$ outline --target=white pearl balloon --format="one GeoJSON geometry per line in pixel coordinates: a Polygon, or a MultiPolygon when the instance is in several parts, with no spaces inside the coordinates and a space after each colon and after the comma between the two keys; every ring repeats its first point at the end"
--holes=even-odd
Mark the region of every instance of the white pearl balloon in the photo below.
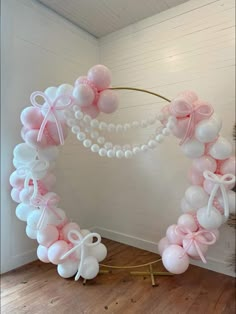
{"type": "Polygon", "coordinates": [[[99,151],[99,156],[103,157],[107,155],[107,150],[105,148],[101,148],[99,151]]]}
{"type": "Polygon", "coordinates": [[[33,239],[37,239],[37,230],[32,228],[31,227],[27,225],[26,228],[26,234],[29,238],[33,239]]]}
{"type": "Polygon", "coordinates": [[[81,112],[80,110],[75,112],[75,116],[77,120],[82,120],[84,115],[83,112],[81,112]]]}
{"type": "Polygon", "coordinates": [[[17,145],[16,145],[13,152],[14,158],[19,162],[25,163],[30,162],[36,159],[37,153],[36,149],[32,147],[25,143],[21,143],[17,145]]]}
{"type": "Polygon", "coordinates": [[[91,140],[87,139],[83,141],[83,145],[87,148],[89,148],[92,144],[91,140]]]}
{"type": "MultiPolygon", "coordinates": [[[[236,214],[236,203],[235,205],[236,199],[236,193],[234,191],[230,190],[228,192],[227,190],[227,194],[229,205],[229,210],[231,214],[236,214]]],[[[221,206],[224,208],[224,203],[222,195],[221,194],[218,198],[218,200],[221,206]]]]}
{"type": "Polygon", "coordinates": [[[68,260],[61,264],[58,264],[57,269],[58,274],[63,278],[69,278],[74,276],[78,270],[78,261],[76,261],[68,260]]]}
{"type": "Polygon", "coordinates": [[[200,208],[206,206],[209,198],[209,197],[207,193],[205,191],[201,186],[193,185],[187,189],[185,193],[185,197],[186,201],[190,204],[190,206],[196,209],[196,208],[200,208]]]}
{"type": "Polygon", "coordinates": [[[93,144],[91,147],[91,151],[95,153],[97,153],[98,152],[100,148],[97,144],[93,144]]]}
{"type": "Polygon", "coordinates": [[[109,158],[113,158],[115,155],[114,151],[111,149],[107,151],[107,157],[109,158]]]}
{"type": "Polygon", "coordinates": [[[152,140],[149,140],[148,145],[148,147],[152,149],[156,147],[157,145],[156,141],[152,140]]]}
{"type": "Polygon", "coordinates": [[[80,141],[84,141],[86,137],[85,133],[83,132],[79,132],[77,135],[77,139],[80,141]]]}
{"type": "Polygon", "coordinates": [[[158,134],[155,139],[158,143],[162,143],[164,139],[164,136],[162,134],[158,134]]]}
{"type": "Polygon", "coordinates": [[[205,148],[204,144],[194,139],[188,141],[181,146],[181,149],[185,155],[189,158],[194,159],[194,158],[198,158],[204,154],[205,148]]]}
{"type": "Polygon", "coordinates": [[[18,219],[23,221],[27,221],[28,217],[35,209],[35,207],[33,206],[28,205],[30,204],[20,203],[16,208],[16,215],[18,219]]]}
{"type": "Polygon", "coordinates": [[[215,207],[212,207],[211,211],[209,216],[207,212],[207,207],[203,207],[203,208],[198,209],[197,214],[197,218],[199,223],[203,228],[208,229],[216,229],[220,227],[222,223],[222,216],[219,212],[215,207]]]}
{"type": "Polygon", "coordinates": [[[211,142],[216,139],[220,130],[220,129],[219,125],[215,119],[207,119],[200,121],[196,126],[195,131],[195,135],[196,139],[203,143],[207,143],[211,142]]]}
{"type": "Polygon", "coordinates": [[[209,150],[209,154],[214,158],[219,160],[223,160],[228,158],[231,156],[232,152],[232,146],[230,142],[226,139],[224,137],[220,136],[215,143],[211,146],[209,150]]]}
{"type": "Polygon", "coordinates": [[[131,151],[130,150],[126,150],[124,154],[126,156],[124,157],[128,159],[133,157],[131,156],[133,155],[131,151]]]}
{"type": "Polygon", "coordinates": [[[120,159],[120,158],[124,157],[124,152],[122,150],[118,150],[116,153],[116,157],[120,159]]]}
{"type": "Polygon", "coordinates": [[[107,250],[106,246],[102,243],[99,243],[99,244],[93,247],[89,247],[88,251],[88,255],[94,256],[97,260],[99,262],[103,261],[106,258],[107,254],[107,250]]]}
{"type": "Polygon", "coordinates": [[[92,256],[87,256],[84,260],[83,269],[82,267],[81,275],[83,278],[88,280],[92,279],[96,277],[99,271],[99,266],[98,262],[96,258],[92,256]]]}

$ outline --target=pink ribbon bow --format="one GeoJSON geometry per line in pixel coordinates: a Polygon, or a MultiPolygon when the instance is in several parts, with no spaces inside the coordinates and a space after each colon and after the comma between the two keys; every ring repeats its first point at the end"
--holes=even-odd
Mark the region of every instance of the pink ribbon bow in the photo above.
{"type": "Polygon", "coordinates": [[[181,225],[177,226],[176,225],[175,232],[176,234],[181,236],[184,239],[188,240],[188,242],[184,250],[184,253],[179,257],[181,258],[186,254],[191,245],[194,245],[197,251],[199,256],[201,259],[203,263],[207,263],[207,262],[199,246],[199,244],[211,245],[215,243],[216,241],[216,237],[214,233],[210,231],[206,230],[200,230],[196,232],[193,232],[186,227],[181,225]],[[198,236],[201,235],[210,235],[212,238],[212,240],[208,240],[204,238],[204,239],[198,236]]]}
{"type": "Polygon", "coordinates": [[[48,198],[49,197],[45,197],[39,196],[31,201],[31,204],[38,207],[42,208],[42,212],[37,225],[37,229],[39,230],[43,228],[46,217],[46,215],[49,210],[52,211],[55,216],[60,220],[62,220],[62,218],[58,213],[56,210],[57,203],[59,202],[59,197],[56,195],[52,195],[48,198]]]}
{"type": "Polygon", "coordinates": [[[91,233],[87,234],[84,238],[83,235],[77,230],[70,230],[68,233],[68,237],[69,241],[75,245],[74,247],[64,254],[61,258],[61,259],[65,259],[79,248],[81,248],[81,253],[78,267],[78,271],[75,277],[76,282],[80,277],[84,264],[84,260],[86,256],[86,251],[85,246],[92,247],[96,246],[97,245],[101,242],[101,236],[97,233],[91,233]],[[87,240],[91,239],[95,238],[93,237],[97,238],[97,241],[92,243],[88,242],[86,243],[87,240]]]}
{"type": "Polygon", "coordinates": [[[175,117],[181,116],[181,118],[187,118],[189,115],[189,118],[186,132],[184,136],[181,140],[180,145],[181,145],[192,139],[194,135],[195,128],[196,124],[197,123],[202,120],[208,118],[213,114],[214,110],[210,104],[200,104],[195,107],[191,104],[186,101],[184,101],[180,102],[175,100],[170,103],[170,111],[175,117]]]}
{"type": "Polygon", "coordinates": [[[215,184],[212,190],[209,198],[207,212],[208,216],[209,216],[211,211],[214,200],[217,193],[219,188],[222,194],[224,205],[224,215],[227,219],[229,216],[229,203],[227,194],[225,186],[230,185],[235,182],[235,176],[231,174],[226,174],[222,176],[219,176],[207,170],[203,172],[203,176],[208,180],[214,183],[215,184]]]}
{"type": "Polygon", "coordinates": [[[54,101],[51,101],[48,96],[44,93],[40,91],[36,91],[31,94],[30,99],[33,106],[39,108],[41,111],[42,107],[36,100],[36,96],[41,96],[47,104],[49,107],[47,112],[42,123],[38,134],[37,141],[41,141],[43,133],[44,130],[50,114],[52,114],[54,118],[56,124],[60,142],[61,145],[65,144],[64,143],[64,139],[63,132],[60,120],[57,115],[57,111],[62,110],[68,109],[74,102],[74,98],[68,95],[61,95],[57,97],[54,101]],[[60,105],[59,102],[63,100],[65,100],[68,102],[64,105],[60,105]]]}

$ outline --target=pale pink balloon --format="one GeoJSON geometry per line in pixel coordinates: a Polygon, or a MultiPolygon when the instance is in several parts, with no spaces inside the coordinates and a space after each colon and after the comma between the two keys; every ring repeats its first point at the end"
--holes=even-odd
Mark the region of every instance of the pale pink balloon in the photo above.
{"type": "Polygon", "coordinates": [[[39,244],[44,246],[47,247],[51,246],[51,245],[59,239],[59,232],[57,228],[53,225],[47,225],[45,228],[41,229],[37,232],[37,240],[39,244]]]}
{"type": "Polygon", "coordinates": [[[61,258],[69,249],[68,243],[62,240],[59,240],[52,244],[48,249],[48,258],[50,262],[56,265],[62,262],[61,258]]]}
{"type": "Polygon", "coordinates": [[[165,237],[161,239],[158,244],[158,250],[160,255],[162,256],[163,252],[170,244],[167,238],[168,237],[165,237]]]}
{"type": "Polygon", "coordinates": [[[17,189],[22,189],[24,185],[24,179],[18,176],[17,171],[15,171],[11,174],[10,179],[11,180],[9,180],[12,187],[19,188],[17,189]]]}
{"type": "Polygon", "coordinates": [[[16,202],[16,203],[20,203],[21,202],[20,197],[20,191],[22,191],[16,188],[12,188],[11,192],[11,196],[12,200],[16,202]]]}
{"type": "Polygon", "coordinates": [[[197,230],[198,228],[198,227],[195,221],[193,216],[190,214],[184,214],[180,216],[177,222],[178,225],[183,226],[187,228],[191,231],[193,232],[197,230]]]}
{"type": "Polygon", "coordinates": [[[79,76],[75,82],[75,86],[79,85],[80,84],[84,81],[87,80],[87,76],[80,76],[80,78],[79,76]]]}
{"type": "Polygon", "coordinates": [[[161,110],[161,113],[163,113],[165,117],[164,119],[160,120],[160,122],[164,125],[166,125],[167,121],[168,123],[168,118],[167,120],[166,116],[170,115],[170,107],[169,105],[165,105],[161,110]]]}
{"type": "Polygon", "coordinates": [[[174,274],[180,274],[184,272],[188,269],[189,265],[189,258],[187,254],[185,254],[184,250],[181,246],[173,244],[164,250],[162,257],[162,261],[165,268],[170,272],[174,274]]]}
{"type": "Polygon", "coordinates": [[[24,139],[27,144],[33,147],[38,148],[43,148],[47,147],[48,143],[47,142],[47,138],[43,134],[41,141],[37,141],[39,130],[30,130],[26,132],[25,132],[23,136],[24,139]]]}
{"type": "Polygon", "coordinates": [[[111,83],[111,73],[109,69],[106,66],[102,65],[99,64],[92,67],[88,72],[87,79],[90,81],[95,85],[98,90],[99,91],[103,90],[109,87],[111,83]]]}
{"type": "Polygon", "coordinates": [[[99,98],[97,103],[98,109],[102,112],[109,114],[109,113],[113,113],[118,107],[118,96],[116,92],[112,90],[105,90],[100,93],[99,98]]]}
{"type": "Polygon", "coordinates": [[[166,232],[166,236],[170,244],[177,244],[182,245],[182,243],[183,237],[181,235],[177,234],[175,230],[176,230],[176,226],[178,225],[174,224],[168,227],[166,232]]]}
{"type": "Polygon", "coordinates": [[[82,112],[88,115],[93,119],[94,119],[98,116],[100,112],[98,108],[96,107],[98,106],[92,105],[91,106],[83,107],[81,109],[82,112]]]}
{"type": "Polygon", "coordinates": [[[47,247],[45,247],[41,245],[39,245],[37,249],[37,255],[39,259],[40,260],[45,263],[49,263],[50,262],[48,258],[48,251],[47,247]]]}
{"type": "MultiPolygon", "coordinates": [[[[192,243],[189,247],[189,241],[191,241],[192,240],[186,239],[184,239],[183,242],[183,248],[186,249],[187,249],[186,252],[190,257],[198,257],[199,255],[199,254],[194,243],[192,242],[192,243]],[[188,246],[188,250],[187,248],[188,246]]],[[[202,242],[206,241],[206,239],[203,235],[199,235],[195,237],[195,241],[196,241],[199,248],[204,256],[208,249],[208,245],[206,244],[201,243],[202,240],[202,242]]]]}
{"type": "Polygon", "coordinates": [[[69,241],[68,236],[69,231],[74,230],[80,231],[80,227],[75,223],[72,222],[67,224],[62,228],[61,233],[61,235],[65,241],[69,241]]]}
{"type": "Polygon", "coordinates": [[[194,159],[192,164],[194,169],[199,172],[204,172],[206,170],[210,171],[214,173],[215,172],[217,168],[217,164],[215,159],[210,156],[206,155],[205,155],[195,159],[194,159]]]}
{"type": "Polygon", "coordinates": [[[177,97],[171,101],[171,105],[170,110],[173,115],[177,118],[182,118],[186,117],[186,108],[190,107],[189,106],[189,102],[186,98],[182,96],[179,96],[177,97]],[[172,110],[172,107],[178,107],[179,111],[177,112],[174,110],[172,110]]]}
{"type": "Polygon", "coordinates": [[[186,133],[187,128],[189,120],[189,118],[184,118],[182,119],[178,119],[175,125],[171,131],[172,131],[173,135],[174,135],[178,138],[183,138],[186,133]]]}
{"type": "Polygon", "coordinates": [[[197,95],[194,91],[189,90],[185,90],[187,91],[184,91],[178,94],[178,97],[182,97],[188,101],[189,103],[193,103],[197,101],[198,100],[198,96],[197,95]]]}
{"type": "Polygon", "coordinates": [[[95,98],[95,95],[93,89],[87,84],[80,84],[76,86],[73,91],[73,95],[75,100],[75,104],[80,106],[83,107],[91,106],[95,98]]]}
{"type": "MultiPolygon", "coordinates": [[[[46,130],[47,130],[49,136],[55,145],[60,145],[60,141],[58,133],[58,129],[57,128],[56,123],[49,121],[48,121],[46,126],[46,130]]],[[[67,138],[68,134],[68,129],[65,123],[64,122],[60,122],[61,124],[64,141],[67,138]]],[[[48,144],[51,144],[51,142],[48,142],[48,144]]]]}
{"type": "Polygon", "coordinates": [[[236,158],[233,156],[229,158],[222,162],[220,166],[220,170],[221,174],[229,174],[236,175],[236,158]]]}
{"type": "Polygon", "coordinates": [[[201,172],[196,171],[193,167],[191,167],[188,172],[188,180],[194,185],[198,185],[202,186],[204,181],[204,177],[201,172]]]}
{"type": "Polygon", "coordinates": [[[33,129],[39,129],[42,123],[44,118],[39,108],[33,107],[26,107],[22,112],[20,118],[22,123],[26,128],[33,129]]]}

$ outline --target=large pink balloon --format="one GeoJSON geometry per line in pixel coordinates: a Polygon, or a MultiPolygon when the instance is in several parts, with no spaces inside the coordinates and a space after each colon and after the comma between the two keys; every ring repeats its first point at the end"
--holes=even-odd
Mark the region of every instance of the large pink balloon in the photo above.
{"type": "Polygon", "coordinates": [[[48,144],[47,139],[45,135],[43,135],[41,141],[37,141],[39,130],[27,130],[29,131],[24,130],[23,135],[24,136],[22,136],[26,143],[31,146],[37,148],[43,148],[47,147],[48,144]]]}
{"type": "Polygon", "coordinates": [[[42,229],[37,232],[37,240],[39,244],[44,246],[47,247],[51,246],[52,244],[58,240],[59,236],[59,232],[57,228],[53,225],[47,225],[46,227],[42,229]]]}
{"type": "Polygon", "coordinates": [[[39,108],[33,107],[26,107],[22,112],[20,118],[22,123],[26,128],[31,129],[39,129],[44,119],[39,108]]]}
{"type": "Polygon", "coordinates": [[[178,138],[183,138],[185,135],[187,128],[189,120],[189,118],[186,118],[182,119],[178,119],[173,129],[172,130],[173,135],[174,135],[178,138]]]}
{"type": "MultiPolygon", "coordinates": [[[[56,123],[49,121],[48,121],[46,126],[46,130],[50,138],[49,140],[48,138],[48,144],[60,145],[60,141],[58,133],[58,129],[57,128],[56,123]]],[[[65,123],[63,122],[61,122],[62,130],[64,139],[66,139],[68,135],[68,129],[65,123]]]]}
{"type": "Polygon", "coordinates": [[[162,257],[162,261],[165,268],[170,272],[174,274],[180,274],[186,271],[189,266],[189,258],[187,254],[184,254],[184,250],[181,246],[177,245],[170,245],[169,247],[164,250],[162,257]]]}
{"type": "Polygon", "coordinates": [[[198,185],[202,186],[204,181],[204,177],[201,172],[196,171],[193,167],[189,169],[188,176],[189,181],[194,185],[198,185]]]}
{"type": "Polygon", "coordinates": [[[220,166],[220,170],[221,174],[231,174],[236,175],[236,158],[233,156],[229,158],[222,162],[220,166]]]}
{"type": "Polygon", "coordinates": [[[175,230],[177,225],[175,224],[172,225],[168,227],[166,232],[166,236],[168,240],[171,244],[178,244],[182,245],[182,243],[183,237],[176,233],[175,230]]]}
{"type": "Polygon", "coordinates": [[[165,237],[161,239],[158,244],[158,250],[160,255],[162,256],[162,255],[164,251],[170,244],[167,238],[168,237],[165,237]]]}
{"type": "Polygon", "coordinates": [[[111,73],[109,69],[106,66],[102,65],[99,64],[92,67],[88,72],[87,79],[90,81],[95,85],[98,90],[98,91],[103,90],[109,87],[111,83],[111,73]]]}
{"type": "Polygon", "coordinates": [[[210,156],[206,155],[205,155],[195,159],[194,159],[192,164],[194,169],[199,172],[203,172],[202,173],[206,170],[210,171],[214,173],[215,172],[217,167],[217,163],[216,163],[215,159],[210,156]]]}
{"type": "Polygon", "coordinates": [[[107,114],[112,113],[117,109],[118,105],[118,97],[116,92],[112,90],[105,90],[101,92],[98,100],[97,105],[100,111],[107,114]]]}
{"type": "Polygon", "coordinates": [[[69,241],[68,236],[69,231],[74,230],[80,231],[80,227],[75,223],[72,222],[68,223],[62,228],[61,233],[61,238],[62,236],[65,241],[69,241]]]}
{"type": "Polygon", "coordinates": [[[198,227],[192,215],[190,214],[184,214],[180,216],[177,222],[177,224],[183,226],[187,228],[191,231],[193,232],[197,230],[198,228],[198,227]]]}

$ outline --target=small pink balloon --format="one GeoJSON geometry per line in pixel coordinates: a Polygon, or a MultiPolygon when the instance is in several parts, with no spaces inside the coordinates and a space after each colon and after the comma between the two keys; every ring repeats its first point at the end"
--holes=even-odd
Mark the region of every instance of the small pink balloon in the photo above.
{"type": "Polygon", "coordinates": [[[59,240],[52,244],[48,249],[48,258],[50,262],[56,265],[62,262],[61,257],[69,250],[69,246],[68,246],[67,242],[63,241],[64,240],[59,240]]]}
{"type": "Polygon", "coordinates": [[[43,148],[47,147],[47,140],[45,136],[46,135],[43,135],[41,141],[37,141],[39,130],[29,130],[24,133],[23,138],[27,144],[33,147],[38,148],[43,148]]]}
{"type": "Polygon", "coordinates": [[[90,105],[92,106],[82,107],[81,110],[82,112],[88,115],[93,119],[94,119],[98,116],[100,111],[99,110],[95,105],[90,105]]]}
{"type": "Polygon", "coordinates": [[[48,251],[47,247],[45,247],[41,245],[39,245],[37,249],[37,255],[39,259],[40,260],[45,263],[49,263],[50,262],[48,258],[48,251]]]}
{"type": "Polygon", "coordinates": [[[40,245],[47,247],[51,246],[52,244],[58,240],[59,236],[59,232],[57,228],[53,225],[47,225],[46,227],[42,229],[37,232],[37,240],[40,245]]]}
{"type": "Polygon", "coordinates": [[[180,274],[184,272],[188,269],[189,265],[189,258],[187,254],[185,254],[184,250],[181,246],[173,244],[164,250],[162,257],[162,261],[165,268],[170,272],[174,274],[180,274]]]}
{"type": "MultiPolygon", "coordinates": [[[[58,133],[58,129],[57,128],[56,123],[49,121],[48,121],[46,126],[46,130],[47,130],[49,136],[54,143],[56,145],[60,145],[60,141],[58,133]]],[[[61,123],[62,131],[64,139],[66,139],[68,135],[68,129],[65,123],[63,122],[59,122],[61,123]]],[[[52,144],[49,142],[48,142],[48,143],[52,144]]]]}
{"type": "MultiPolygon", "coordinates": [[[[183,247],[186,251],[187,254],[192,257],[198,257],[199,255],[198,251],[194,243],[192,242],[192,243],[189,247],[189,241],[191,241],[192,240],[186,239],[184,239],[183,242],[183,247]]],[[[208,249],[208,245],[206,244],[201,243],[201,241],[206,241],[206,239],[203,235],[199,235],[195,237],[195,241],[196,241],[199,248],[204,256],[208,249]]]]}
{"type": "Polygon", "coordinates": [[[118,107],[118,96],[116,92],[112,90],[105,90],[100,93],[99,98],[97,104],[98,107],[101,112],[108,113],[106,114],[113,113],[118,107]]]}
{"type": "Polygon", "coordinates": [[[61,233],[61,235],[65,241],[69,241],[68,236],[69,231],[74,230],[80,231],[80,227],[75,223],[72,222],[67,224],[62,228],[61,233]]]}
{"type": "Polygon", "coordinates": [[[11,196],[12,200],[16,202],[16,203],[20,203],[21,202],[20,197],[20,191],[22,191],[16,188],[12,188],[11,192],[11,196]]]}
{"type": "Polygon", "coordinates": [[[198,185],[202,186],[205,179],[201,172],[196,171],[193,167],[191,167],[188,172],[188,180],[194,185],[198,185]]]}
{"type": "Polygon", "coordinates": [[[173,135],[174,135],[178,138],[182,138],[184,137],[186,133],[189,120],[189,118],[185,118],[181,119],[178,119],[175,125],[172,130],[173,135]]]}
{"type": "Polygon", "coordinates": [[[174,224],[168,227],[166,232],[166,236],[170,244],[177,244],[182,245],[183,237],[175,232],[176,226],[178,225],[174,224]]]}
{"type": "Polygon", "coordinates": [[[217,163],[216,163],[215,159],[210,156],[206,155],[205,155],[195,159],[194,159],[192,164],[194,169],[199,172],[203,172],[202,173],[206,170],[210,171],[214,173],[215,172],[217,167],[217,163]]]}
{"type": "Polygon", "coordinates": [[[160,255],[162,256],[162,255],[164,251],[170,244],[167,238],[168,237],[165,237],[161,239],[158,244],[158,250],[160,255]]]}
{"type": "Polygon", "coordinates": [[[26,128],[33,129],[39,129],[44,119],[39,108],[33,107],[26,107],[22,112],[20,118],[22,123],[26,128]]]}
{"type": "Polygon", "coordinates": [[[193,232],[197,230],[198,228],[198,227],[195,221],[193,216],[190,214],[184,214],[180,216],[177,222],[177,224],[183,226],[187,228],[191,231],[193,232]]]}
{"type": "Polygon", "coordinates": [[[22,189],[24,185],[24,179],[19,177],[17,174],[17,171],[15,171],[11,174],[10,179],[11,180],[9,180],[12,187],[19,188],[17,189],[22,189]]]}
{"type": "Polygon", "coordinates": [[[90,81],[95,85],[98,90],[99,91],[103,90],[109,87],[111,83],[111,73],[109,69],[103,65],[101,65],[100,64],[92,67],[88,72],[87,79],[90,81]]]}
{"type": "Polygon", "coordinates": [[[236,175],[236,158],[233,156],[229,158],[222,162],[220,166],[220,170],[221,174],[229,174],[236,175]]]}

